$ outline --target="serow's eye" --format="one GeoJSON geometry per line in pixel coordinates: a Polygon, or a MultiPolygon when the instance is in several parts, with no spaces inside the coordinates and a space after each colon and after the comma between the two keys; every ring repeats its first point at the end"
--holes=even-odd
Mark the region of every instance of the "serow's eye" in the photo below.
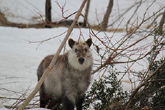
{"type": "Polygon", "coordinates": [[[75,50],[75,53],[79,52],[78,51],[77,47],[75,50]]]}
{"type": "Polygon", "coordinates": [[[85,50],[85,52],[89,51],[86,49],[88,48],[83,49],[85,50]]]}

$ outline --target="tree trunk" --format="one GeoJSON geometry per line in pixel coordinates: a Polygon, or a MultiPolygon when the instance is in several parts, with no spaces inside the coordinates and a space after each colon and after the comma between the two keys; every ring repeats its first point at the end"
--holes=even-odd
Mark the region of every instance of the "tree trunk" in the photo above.
{"type": "Polygon", "coordinates": [[[46,20],[45,24],[45,28],[51,28],[51,0],[46,0],[45,9],[45,16],[46,20]]]}
{"type": "Polygon", "coordinates": [[[106,31],[108,23],[108,20],[112,10],[113,4],[113,0],[110,0],[109,3],[109,5],[108,6],[105,14],[103,20],[101,24],[101,29],[104,31],[106,31]]]}
{"type": "Polygon", "coordinates": [[[163,35],[163,25],[165,22],[165,10],[163,14],[163,15],[159,24],[158,31],[160,35],[163,35]]]}
{"type": "Polygon", "coordinates": [[[90,0],[88,0],[87,3],[87,5],[85,11],[85,16],[83,24],[83,27],[87,26],[86,25],[86,21],[88,17],[89,8],[90,4],[90,0]]]}

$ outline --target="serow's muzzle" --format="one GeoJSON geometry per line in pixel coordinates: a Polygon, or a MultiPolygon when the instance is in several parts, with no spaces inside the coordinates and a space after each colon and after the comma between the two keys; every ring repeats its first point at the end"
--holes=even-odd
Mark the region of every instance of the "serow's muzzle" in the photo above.
{"type": "Polygon", "coordinates": [[[84,58],[82,57],[81,56],[78,60],[80,64],[83,64],[84,62],[84,58]]]}

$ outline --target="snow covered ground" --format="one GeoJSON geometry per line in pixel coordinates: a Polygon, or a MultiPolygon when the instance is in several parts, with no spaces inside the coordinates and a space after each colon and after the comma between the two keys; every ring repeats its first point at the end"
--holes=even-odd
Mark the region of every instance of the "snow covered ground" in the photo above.
{"type": "MultiPolygon", "coordinates": [[[[52,37],[56,36],[66,31],[68,29],[63,27],[50,29],[36,29],[32,28],[28,29],[24,29],[5,27],[0,27],[0,63],[0,97],[13,98],[17,98],[21,96],[23,97],[20,98],[26,98],[29,93],[33,90],[37,82],[37,78],[36,73],[37,68],[42,59],[47,55],[52,54],[54,54],[58,48],[61,41],[64,38],[65,34],[57,38],[52,39],[48,41],[44,42],[40,45],[38,44],[40,43],[30,43],[27,41],[39,41],[52,37]],[[27,94],[23,96],[22,95],[23,93],[27,94]]],[[[3,107],[5,105],[11,105],[16,101],[14,100],[1,99],[0,102],[0,107],[3,107]]],[[[78,29],[74,29],[70,37],[76,40],[78,40],[80,34],[80,30],[78,29]]],[[[145,65],[135,65],[131,68],[133,69],[140,70],[143,68],[147,67],[147,64],[143,63],[140,63],[145,65]]],[[[89,30],[87,29],[81,29],[81,33],[82,32],[85,39],[88,39],[89,30]]],[[[115,33],[114,37],[116,40],[121,38],[121,37],[125,35],[125,33],[115,33]]],[[[123,89],[126,90],[131,90],[131,85],[127,83],[123,83],[123,89]]],[[[92,45],[91,49],[95,60],[100,60],[100,58],[96,55],[92,45]]],[[[152,39],[146,39],[146,40],[142,42],[139,45],[147,43],[152,42],[152,39]]],[[[101,74],[97,73],[92,78],[92,82],[94,79],[98,79],[101,74]]],[[[98,37],[100,37],[104,36],[104,33],[100,33],[99,32],[98,37]]],[[[107,33],[106,32],[107,36],[112,36],[113,33],[107,33]]],[[[93,36],[93,40],[96,44],[96,42],[99,42],[93,36]]],[[[124,80],[128,80],[127,74],[126,77],[122,79],[124,80]]],[[[119,69],[123,68],[119,66],[115,66],[119,69]]],[[[66,47],[67,51],[69,49],[68,44],[66,47]]],[[[34,101],[38,99],[38,97],[33,100],[34,101]]],[[[160,56],[160,58],[162,57],[164,56],[160,56]]],[[[160,54],[163,55],[165,54],[160,54]]]]}

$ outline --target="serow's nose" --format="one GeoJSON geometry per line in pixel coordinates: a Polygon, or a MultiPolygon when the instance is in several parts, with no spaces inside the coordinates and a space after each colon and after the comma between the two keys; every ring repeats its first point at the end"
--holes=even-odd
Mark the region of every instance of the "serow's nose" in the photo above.
{"type": "Polygon", "coordinates": [[[83,64],[84,62],[84,58],[80,57],[78,60],[80,64],[83,64]]]}

